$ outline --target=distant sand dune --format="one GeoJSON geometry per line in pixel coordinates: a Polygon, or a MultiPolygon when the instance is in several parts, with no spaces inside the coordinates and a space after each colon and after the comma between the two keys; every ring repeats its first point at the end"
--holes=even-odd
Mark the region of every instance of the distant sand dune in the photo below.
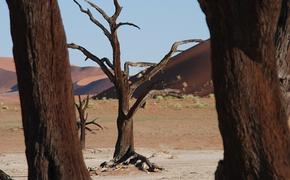
{"type": "Polygon", "coordinates": [[[4,70],[9,71],[15,72],[15,66],[12,58],[8,57],[0,57],[0,69],[4,70]]]}
{"type": "MultiPolygon", "coordinates": [[[[208,40],[193,47],[173,57],[169,62],[164,71],[158,73],[152,81],[160,80],[159,86],[156,89],[170,88],[179,89],[186,94],[193,94],[202,96],[207,95],[213,91],[211,80],[210,44],[210,41],[208,40]]],[[[85,67],[71,66],[71,72],[74,89],[74,93],[79,95],[90,94],[98,94],[98,97],[109,97],[113,98],[116,97],[113,85],[108,79],[101,69],[96,67],[85,67]]],[[[16,92],[18,89],[13,58],[5,57],[0,57],[0,94],[11,92],[16,92]]],[[[148,87],[148,83],[138,89],[134,96],[140,95],[140,90],[148,87]]],[[[136,82],[137,76],[133,76],[131,80],[136,82]]]]}
{"type": "MultiPolygon", "coordinates": [[[[151,81],[161,81],[155,89],[161,89],[168,88],[177,89],[181,90],[184,94],[193,94],[201,96],[207,95],[213,92],[213,88],[211,78],[211,72],[210,49],[210,41],[208,40],[193,47],[173,57],[168,63],[164,71],[158,73],[151,81]]],[[[113,87],[96,96],[99,98],[105,97],[112,98],[116,98],[115,88],[113,87]]],[[[148,86],[148,83],[136,90],[135,96],[139,96],[140,92],[148,86]]],[[[131,78],[133,82],[138,79],[137,75],[131,78]]]]}

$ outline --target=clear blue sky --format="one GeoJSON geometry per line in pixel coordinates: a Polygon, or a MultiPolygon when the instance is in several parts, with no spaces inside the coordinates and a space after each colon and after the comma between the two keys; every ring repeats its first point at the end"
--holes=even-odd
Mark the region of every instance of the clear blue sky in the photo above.
{"type": "MultiPolygon", "coordinates": [[[[120,0],[120,4],[124,7],[119,21],[128,22],[132,22],[141,27],[141,30],[125,26],[119,30],[122,54],[122,61],[150,61],[157,62],[166,54],[174,41],[194,38],[209,39],[209,34],[203,13],[201,11],[197,1],[193,0],[134,0],[120,0]]],[[[73,42],[84,46],[92,52],[101,57],[105,56],[111,58],[111,48],[109,43],[101,31],[95,25],[91,23],[87,16],[80,12],[77,6],[70,0],[59,0],[63,20],[65,27],[68,42],[73,42]]],[[[10,35],[8,10],[5,1],[1,1],[0,6],[0,20],[1,24],[0,33],[0,56],[12,56],[12,45],[10,35]]],[[[83,66],[96,65],[91,62],[84,62],[84,57],[76,50],[70,50],[70,58],[72,64],[83,66]]],[[[92,0],[104,9],[111,15],[114,9],[112,0],[92,0]]],[[[89,6],[81,0],[79,0],[85,8],[89,6]]],[[[96,12],[97,19],[102,19],[96,12]]]]}

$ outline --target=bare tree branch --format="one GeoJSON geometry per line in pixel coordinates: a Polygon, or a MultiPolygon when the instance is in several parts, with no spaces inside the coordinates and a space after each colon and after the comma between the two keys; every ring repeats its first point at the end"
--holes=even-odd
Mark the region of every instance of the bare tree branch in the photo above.
{"type": "MultiPolygon", "coordinates": [[[[97,126],[103,130],[103,127],[99,124],[96,122],[97,118],[94,119],[88,122],[87,123],[88,117],[88,112],[86,112],[87,107],[88,109],[89,103],[89,95],[87,95],[85,99],[82,99],[81,96],[80,94],[78,97],[78,103],[75,103],[75,105],[79,114],[79,121],[77,121],[77,125],[78,129],[84,128],[91,131],[91,129],[85,126],[92,124],[97,126]]],[[[83,133],[85,132],[80,132],[83,133]]],[[[84,133],[83,135],[85,135],[84,133]]]]}
{"type": "MultiPolygon", "coordinates": [[[[130,118],[134,116],[134,115],[141,106],[145,103],[148,98],[153,96],[156,95],[164,95],[172,93],[180,93],[180,91],[176,89],[170,89],[156,90],[152,90],[153,87],[152,86],[148,88],[147,87],[147,91],[144,91],[137,99],[133,105],[130,109],[127,116],[130,118]]],[[[155,86],[154,84],[153,86],[155,86]]]]}
{"type": "Polygon", "coordinates": [[[95,118],[95,119],[86,123],[86,125],[88,125],[92,124],[97,126],[101,129],[103,130],[104,129],[101,125],[96,122],[97,118],[95,118]]]}
{"type": "Polygon", "coordinates": [[[129,69],[130,65],[132,67],[142,67],[155,66],[156,64],[157,63],[145,62],[133,62],[127,61],[126,63],[125,61],[124,68],[124,74],[128,76],[129,76],[129,69]]]}
{"type": "Polygon", "coordinates": [[[113,64],[111,62],[108,58],[105,57],[105,58],[100,59],[105,63],[107,63],[105,64],[113,70],[114,68],[113,64]]]}
{"type": "Polygon", "coordinates": [[[88,127],[85,127],[85,129],[91,132],[94,131],[88,127]]]}
{"type": "Polygon", "coordinates": [[[140,30],[141,28],[137,25],[133,23],[127,22],[120,22],[122,23],[118,23],[116,29],[120,28],[122,26],[126,26],[124,25],[131,26],[132,26],[140,30]]]}
{"type": "Polygon", "coordinates": [[[116,22],[116,20],[119,16],[122,10],[122,8],[119,3],[118,0],[114,0],[115,12],[113,16],[112,15],[111,19],[116,22]]]}
{"type": "Polygon", "coordinates": [[[82,12],[88,15],[88,16],[93,23],[99,27],[110,41],[111,41],[111,36],[110,31],[106,29],[104,25],[103,25],[94,17],[89,9],[85,10],[77,0],[73,0],[78,6],[81,12],[82,12]]]}
{"type": "Polygon", "coordinates": [[[175,42],[172,46],[170,50],[159,63],[150,70],[142,77],[134,83],[131,86],[131,90],[134,91],[141,85],[146,81],[151,80],[151,78],[157,74],[160,70],[164,69],[169,60],[172,56],[172,55],[180,50],[176,49],[178,48],[178,46],[190,43],[199,43],[204,42],[204,40],[198,39],[188,39],[190,40],[186,40],[175,42]]]}
{"type": "Polygon", "coordinates": [[[111,19],[104,10],[94,3],[88,0],[83,0],[86,2],[97,11],[99,12],[108,23],[110,23],[111,19]]]}
{"type": "Polygon", "coordinates": [[[73,43],[69,44],[68,43],[68,47],[72,49],[76,49],[81,51],[87,58],[85,59],[90,59],[98,64],[102,70],[108,77],[111,81],[111,82],[115,83],[115,77],[112,71],[112,69],[110,69],[105,65],[107,64],[111,67],[109,68],[113,68],[113,66],[112,64],[107,61],[109,61],[108,58],[103,58],[101,59],[96,56],[83,47],[75,44],[73,43]]]}

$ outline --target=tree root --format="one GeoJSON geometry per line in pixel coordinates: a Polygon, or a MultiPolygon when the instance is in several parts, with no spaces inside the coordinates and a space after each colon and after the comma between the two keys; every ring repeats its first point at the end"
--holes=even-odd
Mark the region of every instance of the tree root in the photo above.
{"type": "Polygon", "coordinates": [[[224,161],[222,160],[221,159],[218,163],[217,170],[216,168],[215,175],[215,179],[218,180],[222,180],[226,179],[224,172],[224,161]]]}
{"type": "Polygon", "coordinates": [[[5,171],[0,170],[0,180],[12,180],[12,178],[4,172],[5,171]]]}
{"type": "Polygon", "coordinates": [[[145,172],[156,172],[164,170],[164,168],[158,166],[153,163],[150,162],[148,158],[135,152],[133,152],[127,157],[122,158],[122,161],[110,160],[112,161],[102,163],[100,166],[102,168],[116,169],[120,169],[120,166],[126,166],[133,165],[139,169],[145,172]]]}

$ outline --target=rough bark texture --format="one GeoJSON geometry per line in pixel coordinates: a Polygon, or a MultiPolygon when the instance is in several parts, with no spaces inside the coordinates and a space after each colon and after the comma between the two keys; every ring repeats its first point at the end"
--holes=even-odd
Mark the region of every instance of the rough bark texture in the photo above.
{"type": "Polygon", "coordinates": [[[282,0],[246,0],[242,1],[230,0],[213,1],[207,0],[199,0],[202,8],[206,15],[211,36],[212,56],[212,65],[214,88],[219,122],[219,126],[223,140],[224,148],[224,160],[220,161],[216,173],[216,179],[237,180],[241,179],[245,180],[258,179],[276,179],[282,180],[290,179],[290,135],[287,120],[287,112],[281,92],[277,75],[277,64],[275,39],[278,21],[280,15],[282,0]]]}
{"type": "Polygon", "coordinates": [[[118,92],[118,109],[117,126],[118,134],[117,141],[115,145],[115,149],[113,157],[115,162],[119,162],[126,161],[134,151],[134,144],[133,123],[133,117],[128,117],[129,108],[130,104],[129,103],[130,99],[129,94],[129,86],[128,81],[123,82],[125,81],[121,80],[123,81],[118,82],[116,88],[119,89],[118,92]]]}
{"type": "Polygon", "coordinates": [[[123,158],[127,158],[135,152],[134,149],[134,145],[133,126],[133,119],[129,119],[123,118],[118,117],[117,123],[118,129],[118,137],[117,142],[115,146],[114,158],[116,162],[124,160],[123,158]]]}
{"type": "Polygon", "coordinates": [[[278,71],[278,76],[280,83],[282,94],[285,100],[285,106],[287,110],[288,118],[290,114],[290,60],[290,55],[289,57],[290,51],[290,47],[289,43],[290,35],[290,19],[289,15],[290,11],[290,4],[289,0],[283,0],[279,19],[277,28],[276,37],[276,52],[278,71]]]}
{"type": "Polygon", "coordinates": [[[44,0],[37,1],[25,0],[21,0],[17,1],[7,0],[10,12],[11,24],[11,31],[13,42],[13,50],[16,67],[20,95],[26,150],[26,155],[28,163],[28,179],[38,180],[55,179],[73,179],[77,180],[90,179],[88,172],[84,163],[79,141],[77,137],[77,132],[75,123],[76,119],[75,114],[69,63],[65,35],[57,1],[53,0],[48,1],[44,0]]]}
{"type": "Polygon", "coordinates": [[[0,180],[12,180],[12,178],[4,172],[5,171],[0,170],[0,180]]]}

